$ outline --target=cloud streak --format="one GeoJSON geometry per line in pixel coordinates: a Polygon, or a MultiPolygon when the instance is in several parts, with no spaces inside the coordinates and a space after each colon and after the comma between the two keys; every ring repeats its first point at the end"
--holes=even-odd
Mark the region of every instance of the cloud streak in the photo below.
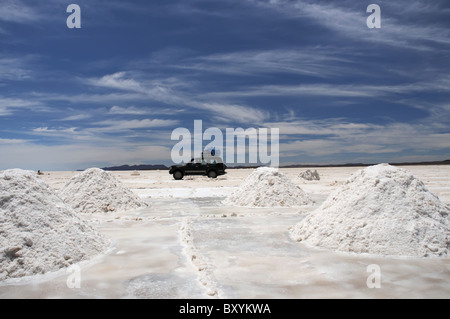
{"type": "MultiPolygon", "coordinates": [[[[153,100],[174,106],[187,107],[196,109],[208,112],[217,119],[228,122],[232,120],[239,122],[260,123],[268,118],[268,113],[248,106],[235,104],[221,103],[216,100],[205,101],[204,99],[199,99],[186,92],[186,87],[181,90],[178,87],[178,82],[175,82],[175,87],[170,85],[173,81],[166,83],[167,81],[156,80],[144,82],[140,82],[134,79],[126,77],[128,72],[120,72],[110,75],[106,75],[99,79],[91,79],[87,82],[92,85],[111,89],[134,92],[141,95],[141,100],[153,100]]],[[[112,107],[110,112],[134,113],[138,112],[136,108],[131,108],[125,109],[117,107],[112,107]]]]}
{"type": "Polygon", "coordinates": [[[0,3],[0,21],[19,23],[31,23],[40,20],[42,16],[38,11],[31,7],[26,5],[22,1],[16,0],[2,0],[0,3]]]}
{"type": "Polygon", "coordinates": [[[325,78],[323,77],[335,76],[350,71],[350,67],[344,67],[344,64],[352,64],[351,60],[338,55],[327,48],[314,47],[295,50],[267,50],[236,52],[206,56],[193,59],[176,68],[196,70],[204,72],[213,72],[232,75],[243,76],[263,74],[279,74],[286,73],[325,78]]]}
{"type": "Polygon", "coordinates": [[[416,24],[404,17],[431,15],[441,12],[441,8],[430,6],[423,6],[421,1],[399,1],[394,4],[384,2],[381,6],[382,10],[382,28],[376,33],[366,27],[366,20],[369,15],[366,11],[366,7],[361,4],[357,6],[354,2],[344,1],[337,2],[322,1],[316,2],[301,0],[290,1],[286,0],[263,1],[259,0],[248,0],[248,2],[258,7],[276,11],[290,18],[309,19],[314,23],[325,27],[332,32],[338,33],[343,37],[355,40],[414,50],[432,50],[435,44],[444,46],[450,51],[450,32],[447,25],[433,25],[425,26],[416,24]],[[402,14],[406,8],[409,15],[402,14]]]}
{"type": "Polygon", "coordinates": [[[264,85],[257,87],[253,87],[243,88],[239,90],[227,92],[212,92],[208,93],[203,97],[212,98],[251,97],[276,96],[314,96],[345,97],[354,98],[377,97],[392,95],[404,95],[421,92],[429,92],[450,93],[450,86],[448,86],[449,78],[446,77],[441,79],[436,79],[432,82],[420,82],[392,85],[369,85],[361,83],[357,84],[326,84],[322,83],[297,85],[264,85]]]}

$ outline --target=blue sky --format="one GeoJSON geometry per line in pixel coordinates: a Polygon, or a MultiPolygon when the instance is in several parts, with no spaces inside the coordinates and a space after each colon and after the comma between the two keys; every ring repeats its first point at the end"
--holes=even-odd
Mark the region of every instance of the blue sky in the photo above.
{"type": "Polygon", "coordinates": [[[170,153],[176,142],[170,139],[172,131],[180,126],[193,130],[194,119],[202,119],[204,128],[280,128],[280,165],[299,163],[329,164],[355,162],[367,163],[440,160],[450,159],[450,3],[446,1],[386,1],[230,0],[120,1],[116,0],[24,1],[0,0],[0,169],[16,168],[50,170],[70,170],[126,164],[171,164],[170,153]],[[381,7],[381,29],[368,29],[366,7],[373,2],[381,7]],[[66,8],[73,2],[81,7],[81,29],[68,29],[66,8]]]}

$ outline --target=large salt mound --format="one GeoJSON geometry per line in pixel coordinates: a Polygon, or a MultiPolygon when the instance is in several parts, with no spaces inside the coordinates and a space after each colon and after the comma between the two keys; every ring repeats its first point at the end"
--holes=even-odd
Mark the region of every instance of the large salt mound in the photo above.
{"type": "Polygon", "coordinates": [[[29,276],[54,271],[91,258],[100,253],[104,252],[110,245],[109,241],[99,233],[62,201],[50,187],[39,179],[33,171],[9,170],[0,175],[0,280],[29,276]]]}
{"type": "Polygon", "coordinates": [[[315,246],[346,252],[377,254],[378,255],[424,257],[445,257],[450,255],[450,236],[449,219],[450,209],[426,188],[424,184],[412,175],[409,171],[386,164],[381,164],[357,171],[342,186],[332,193],[322,205],[299,223],[293,227],[291,234],[294,239],[315,246]]]}
{"type": "Polygon", "coordinates": [[[145,207],[148,205],[144,202],[110,173],[97,168],[91,168],[75,176],[61,189],[59,193],[63,200],[73,208],[76,212],[85,213],[97,213],[120,212],[145,207]]]}
{"type": "Polygon", "coordinates": [[[288,207],[312,204],[311,200],[303,190],[292,182],[288,177],[281,173],[278,169],[266,167],[260,167],[250,174],[239,187],[224,200],[224,204],[229,205],[252,207],[288,207]]]}

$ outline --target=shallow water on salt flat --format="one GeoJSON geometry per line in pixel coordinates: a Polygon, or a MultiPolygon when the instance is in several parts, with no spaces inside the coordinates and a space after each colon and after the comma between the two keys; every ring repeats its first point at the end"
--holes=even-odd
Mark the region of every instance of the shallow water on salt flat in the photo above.
{"type": "Polygon", "coordinates": [[[220,196],[188,198],[182,197],[168,198],[164,195],[148,198],[151,207],[131,212],[87,216],[100,230],[112,239],[114,245],[111,252],[88,263],[80,264],[80,288],[69,288],[72,273],[62,270],[56,273],[24,279],[0,285],[0,298],[211,298],[199,280],[199,271],[185,252],[180,230],[183,220],[189,217],[196,257],[202,256],[210,275],[208,279],[219,289],[221,298],[446,298],[450,298],[450,259],[396,258],[346,254],[306,247],[289,238],[289,228],[302,219],[313,207],[301,208],[242,208],[222,206],[220,196]],[[368,288],[367,281],[373,273],[368,271],[368,265],[378,264],[380,272],[380,288],[368,288]]]}

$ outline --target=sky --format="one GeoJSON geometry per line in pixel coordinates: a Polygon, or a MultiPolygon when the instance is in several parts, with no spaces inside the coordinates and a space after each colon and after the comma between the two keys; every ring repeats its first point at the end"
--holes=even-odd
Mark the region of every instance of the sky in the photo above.
{"type": "Polygon", "coordinates": [[[426,1],[412,0],[389,1],[373,0],[312,1],[308,0],[69,0],[46,0],[40,1],[0,0],[0,170],[16,168],[47,171],[72,170],[128,164],[172,164],[171,152],[178,141],[170,137],[176,128],[194,129],[194,120],[203,120],[203,129],[218,128],[225,133],[226,128],[279,128],[279,165],[403,162],[443,160],[450,159],[450,2],[445,0],[426,1]],[[80,7],[81,28],[68,28],[66,21],[71,14],[65,10],[72,2],[80,7]],[[381,28],[369,28],[367,7],[371,4],[379,4],[381,28]]]}

